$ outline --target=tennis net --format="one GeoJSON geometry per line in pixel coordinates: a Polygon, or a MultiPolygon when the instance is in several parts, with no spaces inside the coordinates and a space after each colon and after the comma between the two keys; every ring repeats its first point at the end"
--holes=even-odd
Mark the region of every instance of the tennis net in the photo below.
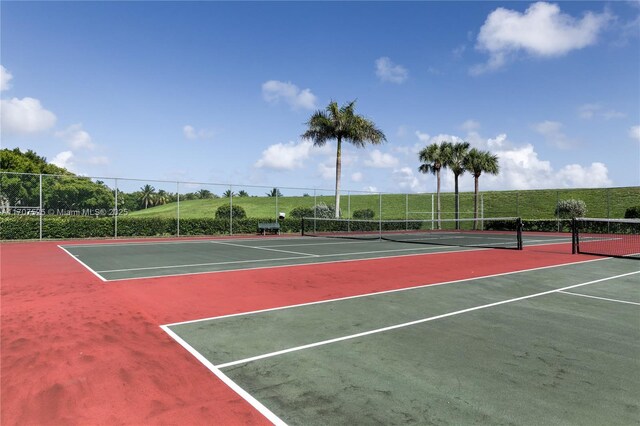
{"type": "Polygon", "coordinates": [[[407,243],[433,244],[440,245],[491,248],[522,249],[522,222],[520,218],[499,218],[443,220],[387,220],[336,219],[319,218],[302,218],[302,235],[306,236],[355,239],[364,240],[383,240],[407,243]]]}
{"type": "Polygon", "coordinates": [[[640,219],[610,219],[576,218],[573,222],[573,253],[579,253],[617,257],[640,259],[640,219]]]}

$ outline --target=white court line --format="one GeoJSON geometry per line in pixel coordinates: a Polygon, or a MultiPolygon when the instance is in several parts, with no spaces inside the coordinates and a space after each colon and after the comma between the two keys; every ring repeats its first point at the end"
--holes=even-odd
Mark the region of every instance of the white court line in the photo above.
{"type": "MultiPolygon", "coordinates": [[[[471,251],[482,251],[491,249],[484,248],[472,250],[468,249],[458,250],[443,250],[432,253],[423,252],[408,254],[385,256],[378,256],[363,258],[313,262],[278,265],[260,266],[254,267],[219,270],[170,274],[157,275],[138,277],[119,278],[109,279],[106,281],[121,281],[138,280],[169,277],[224,273],[242,271],[252,271],[266,269],[272,269],[289,268],[318,265],[346,263],[372,260],[391,259],[405,257],[436,255],[447,253],[457,253],[471,251]]],[[[443,246],[431,248],[434,249],[442,248],[443,246]]],[[[310,259],[307,257],[304,259],[310,259]]]]}
{"type": "MultiPolygon", "coordinates": [[[[196,264],[194,264],[163,266],[133,268],[110,270],[102,270],[97,272],[103,273],[122,272],[163,269],[175,269],[188,267],[205,266],[215,266],[233,264],[238,264],[260,262],[307,259],[313,257],[307,254],[304,256],[289,257],[283,258],[246,260],[240,261],[217,262],[196,264]]],[[[349,253],[342,253],[323,255],[315,255],[315,258],[324,258],[340,256],[350,256],[367,254],[384,253],[408,251],[417,251],[436,250],[441,247],[425,247],[423,248],[400,249],[388,250],[384,250],[349,253]]],[[[353,259],[356,260],[366,260],[364,259],[353,259]]]]}
{"type": "Polygon", "coordinates": [[[426,318],[368,331],[326,340],[268,353],[235,361],[225,363],[214,366],[218,369],[221,369],[237,365],[294,352],[326,345],[388,331],[411,326],[449,317],[511,303],[547,295],[574,288],[580,287],[631,275],[640,274],[640,271],[627,273],[569,286],[558,289],[542,292],[520,297],[487,304],[426,318]]]}
{"type": "Polygon", "coordinates": [[[93,274],[97,277],[104,282],[108,281],[95,271],[82,261],[76,256],[72,254],[63,247],[59,245],[57,247],[67,253],[70,257],[74,259],[78,262],[93,274]]]}
{"type": "Polygon", "coordinates": [[[243,389],[227,376],[223,373],[191,346],[166,326],[160,326],[166,333],[191,354],[224,383],[257,410],[270,421],[275,425],[280,426],[286,426],[286,423],[256,399],[243,389]]]}
{"type": "MultiPolygon", "coordinates": [[[[218,241],[231,240],[235,238],[232,235],[225,238],[205,237],[207,236],[196,239],[172,241],[138,241],[116,242],[112,243],[108,242],[102,243],[93,243],[85,244],[79,243],[73,244],[64,244],[64,246],[71,247],[91,248],[98,247],[110,247],[133,246],[156,245],[188,244],[197,243],[207,244],[208,243],[218,241]]],[[[265,241],[265,238],[259,238],[251,237],[247,238],[240,236],[234,236],[236,237],[235,241],[265,241]]],[[[298,240],[305,237],[291,235],[291,237],[284,237],[272,238],[275,240],[281,240],[285,241],[290,240],[298,240]]]]}
{"type": "Polygon", "coordinates": [[[220,319],[225,319],[238,316],[251,315],[275,311],[341,301],[406,291],[430,287],[434,287],[451,284],[485,279],[511,275],[527,272],[543,270],[562,267],[601,261],[609,258],[598,258],[588,260],[570,263],[531,268],[517,271],[505,272],[482,276],[429,284],[424,284],[416,286],[395,289],[357,295],[323,300],[298,304],[277,307],[212,317],[210,317],[167,324],[165,326],[170,327],[220,319]]]}
{"type": "Polygon", "coordinates": [[[613,302],[636,305],[640,306],[640,303],[623,300],[615,299],[608,298],[595,296],[578,293],[571,292],[565,291],[559,291],[559,293],[567,294],[568,295],[579,296],[589,298],[598,299],[613,302]]]}
{"type": "Polygon", "coordinates": [[[210,241],[210,243],[215,244],[225,245],[237,247],[253,249],[271,251],[293,254],[301,255],[311,257],[318,257],[319,255],[307,253],[297,252],[285,250],[278,249],[267,247],[251,246],[220,241],[210,241]]]}

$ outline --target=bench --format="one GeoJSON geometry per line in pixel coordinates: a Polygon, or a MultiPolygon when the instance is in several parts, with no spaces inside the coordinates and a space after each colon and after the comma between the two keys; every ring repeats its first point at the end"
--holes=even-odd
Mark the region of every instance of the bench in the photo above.
{"type": "Polygon", "coordinates": [[[280,234],[280,227],[279,223],[275,222],[273,223],[259,223],[258,226],[258,233],[264,235],[268,232],[275,234],[280,234]]]}

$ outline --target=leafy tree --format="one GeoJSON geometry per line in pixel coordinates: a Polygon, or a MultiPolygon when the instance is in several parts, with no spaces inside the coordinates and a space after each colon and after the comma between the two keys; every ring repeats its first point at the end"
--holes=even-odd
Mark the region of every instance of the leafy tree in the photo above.
{"type": "MultiPolygon", "coordinates": [[[[455,213],[455,220],[459,219],[459,177],[466,171],[464,166],[466,157],[470,146],[469,142],[458,142],[456,143],[447,143],[445,147],[446,166],[454,173],[455,191],[455,205],[454,209],[455,213]]],[[[459,229],[459,224],[456,222],[456,229],[459,229]]]]}
{"type": "Polygon", "coordinates": [[[159,190],[157,193],[153,198],[154,205],[162,205],[167,204],[170,200],[170,195],[164,190],[159,190]]]}
{"type": "Polygon", "coordinates": [[[103,210],[105,214],[115,206],[114,192],[105,185],[93,182],[88,178],[82,178],[70,176],[63,176],[52,179],[47,179],[46,191],[43,187],[44,199],[44,206],[45,210],[53,210],[67,213],[71,211],[91,210],[93,214],[99,210],[103,210]]]}
{"type": "Polygon", "coordinates": [[[440,174],[441,170],[447,166],[447,153],[446,151],[447,145],[446,141],[439,144],[437,142],[426,147],[419,152],[419,160],[423,163],[419,167],[419,171],[423,173],[431,173],[436,176],[437,186],[437,216],[438,228],[440,228],[441,214],[441,203],[440,199],[441,185],[441,178],[440,174]]]}
{"type": "Polygon", "coordinates": [[[144,186],[140,188],[140,190],[141,194],[139,200],[141,204],[142,205],[143,205],[145,209],[147,209],[149,205],[153,205],[154,198],[155,192],[155,188],[148,184],[144,186]]]}
{"type": "Polygon", "coordinates": [[[339,206],[340,198],[339,193],[341,173],[341,153],[343,141],[349,142],[358,147],[364,147],[366,143],[379,144],[386,141],[386,137],[382,131],[378,129],[374,123],[364,117],[354,113],[355,101],[350,102],[341,107],[333,101],[323,110],[316,111],[307,122],[308,129],[301,138],[312,140],[315,146],[323,146],[330,140],[336,139],[337,143],[336,163],[335,210],[336,217],[339,217],[340,211],[339,206]]]}
{"type": "Polygon", "coordinates": [[[640,205],[636,206],[629,207],[625,210],[625,214],[624,217],[629,219],[634,218],[640,218],[640,205]]]}
{"type": "Polygon", "coordinates": [[[198,191],[197,195],[199,199],[205,199],[212,198],[212,194],[213,195],[210,190],[204,189],[202,189],[198,191]]]}
{"type": "Polygon", "coordinates": [[[314,211],[313,207],[305,207],[299,206],[292,209],[289,214],[291,218],[295,218],[300,219],[304,217],[313,217],[314,215],[314,211]]]}
{"type": "Polygon", "coordinates": [[[283,195],[278,188],[273,188],[273,189],[265,194],[269,197],[282,197],[283,195]]]}
{"type": "Polygon", "coordinates": [[[570,219],[578,217],[585,217],[587,210],[586,204],[583,200],[569,199],[567,200],[560,200],[557,205],[555,212],[555,214],[558,218],[565,219],[570,219]]]}
{"type": "MultiPolygon", "coordinates": [[[[494,175],[498,174],[499,170],[499,164],[497,155],[492,154],[487,151],[481,151],[473,147],[468,153],[463,164],[464,168],[474,176],[474,219],[478,219],[479,176],[483,173],[488,173],[494,175]]],[[[474,229],[476,229],[476,224],[474,221],[474,229]]]]}
{"type": "Polygon", "coordinates": [[[371,209],[362,209],[360,210],[355,210],[353,213],[353,218],[356,219],[373,219],[375,216],[375,212],[371,209]]]}
{"type": "Polygon", "coordinates": [[[241,206],[237,205],[233,205],[233,209],[228,205],[224,205],[219,207],[216,211],[215,216],[216,219],[229,219],[231,214],[233,219],[239,219],[246,218],[246,211],[241,206]]]}

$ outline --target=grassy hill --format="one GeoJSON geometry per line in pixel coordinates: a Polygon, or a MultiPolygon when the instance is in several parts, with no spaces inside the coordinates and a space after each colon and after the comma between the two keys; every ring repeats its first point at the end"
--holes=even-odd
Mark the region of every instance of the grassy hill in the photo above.
{"type": "MultiPolygon", "coordinates": [[[[481,193],[485,217],[519,216],[525,219],[553,219],[557,201],[571,198],[583,200],[587,206],[587,217],[623,217],[627,207],[640,205],[640,187],[624,187],[622,188],[590,189],[575,189],[512,191],[490,191],[481,193]]],[[[373,210],[377,219],[382,205],[382,219],[431,219],[432,199],[435,207],[435,195],[429,194],[383,194],[381,198],[377,195],[361,195],[341,196],[342,217],[350,217],[355,210],[368,209],[373,210]]],[[[334,201],[332,196],[288,196],[276,197],[233,197],[233,204],[243,207],[248,217],[261,218],[275,218],[278,212],[284,212],[288,215],[293,208],[300,206],[312,208],[317,201],[332,205],[334,201]]],[[[229,198],[180,201],[180,218],[214,217],[217,207],[229,204],[229,198]]],[[[133,212],[128,216],[137,217],[177,217],[178,203],[171,203],[164,205],[133,212]]],[[[454,218],[454,193],[441,193],[442,218],[454,218]]],[[[473,217],[473,193],[460,193],[460,217],[473,217]]]]}

